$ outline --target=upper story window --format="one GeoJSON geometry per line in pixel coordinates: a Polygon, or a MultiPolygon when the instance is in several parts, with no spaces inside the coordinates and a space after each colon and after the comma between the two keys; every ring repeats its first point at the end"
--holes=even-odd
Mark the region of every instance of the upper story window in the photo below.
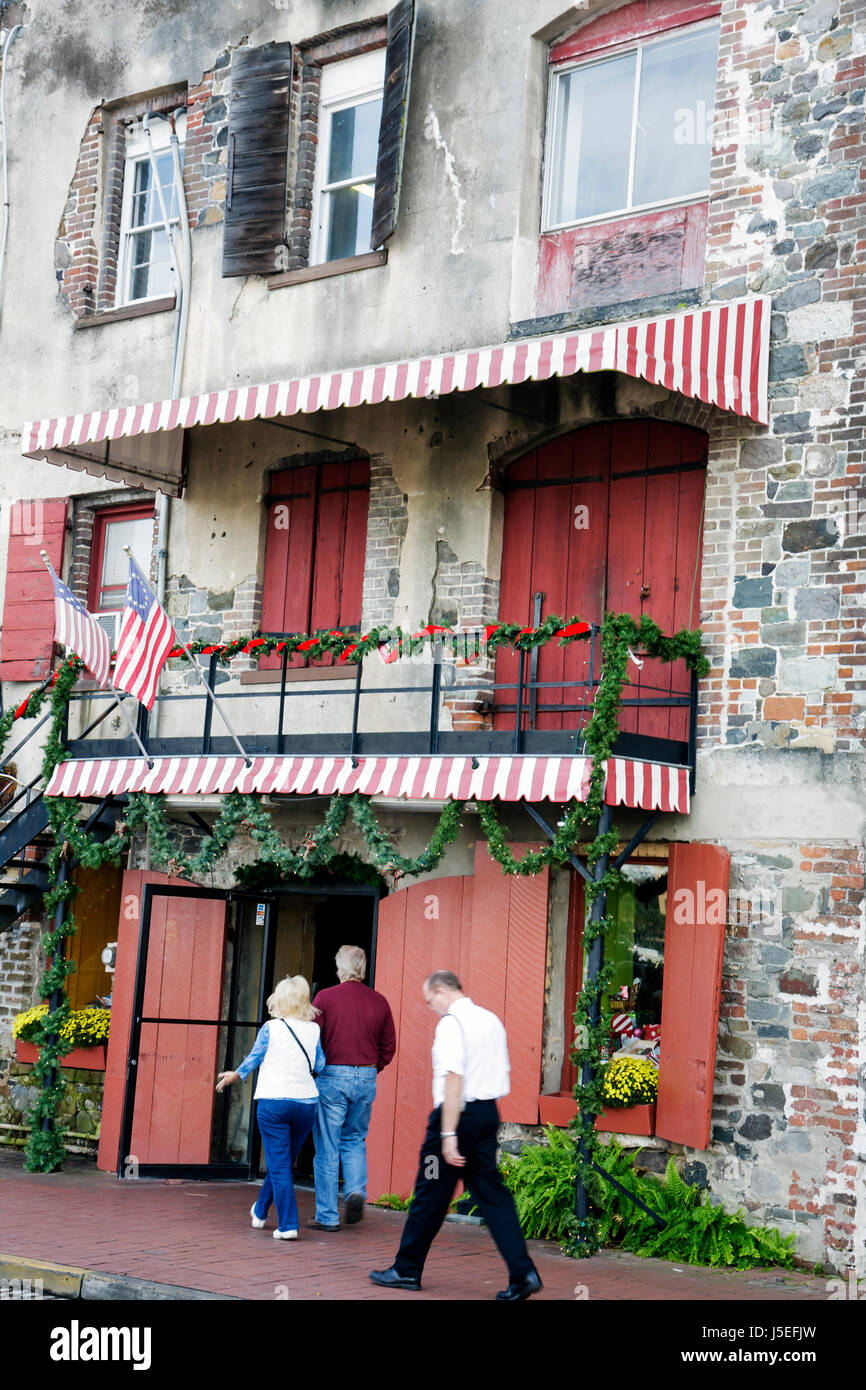
{"type": "MultiPolygon", "coordinates": [[[[124,171],[119,255],[120,271],[117,281],[117,306],[172,295],[176,290],[176,273],[167,231],[179,225],[179,193],[170,143],[171,126],[168,117],[161,115],[150,119],[148,134],[138,121],[128,131],[124,171]]],[[[186,119],[181,114],[175,122],[182,164],[186,119]]]]}
{"type": "Polygon", "coordinates": [[[544,220],[545,231],[706,198],[708,192],[719,29],[716,20],[622,45],[606,56],[553,65],[551,75],[544,220]]]}
{"type": "Polygon", "coordinates": [[[150,573],[154,523],[154,509],[151,504],[102,509],[95,516],[88,604],[91,612],[119,611],[123,608],[126,594],[129,565],[124,546],[128,546],[144,574],[150,573]]]}
{"type": "Polygon", "coordinates": [[[385,68],[385,48],[327,66],[322,72],[320,96],[317,170],[314,196],[312,265],[361,254],[370,249],[385,68]]]}

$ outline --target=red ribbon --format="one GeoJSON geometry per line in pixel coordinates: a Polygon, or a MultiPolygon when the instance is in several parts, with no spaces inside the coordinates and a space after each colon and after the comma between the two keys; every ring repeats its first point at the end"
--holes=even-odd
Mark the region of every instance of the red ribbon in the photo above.
{"type": "Polygon", "coordinates": [[[358,644],[352,644],[343,650],[338,659],[339,662],[343,662],[346,660],[350,653],[358,649],[358,644]]]}
{"type": "Polygon", "coordinates": [[[300,652],[309,650],[320,643],[318,638],[311,638],[301,643],[297,646],[296,650],[300,652]]]}
{"type": "MultiPolygon", "coordinates": [[[[254,649],[266,644],[267,639],[263,638],[258,638],[256,639],[251,639],[242,649],[246,654],[254,649]]],[[[282,645],[286,645],[282,642],[277,648],[278,651],[282,645]]]]}
{"type": "Polygon", "coordinates": [[[575,623],[558,630],[558,636],[573,636],[585,634],[590,631],[590,625],[586,623],[575,623]]]}

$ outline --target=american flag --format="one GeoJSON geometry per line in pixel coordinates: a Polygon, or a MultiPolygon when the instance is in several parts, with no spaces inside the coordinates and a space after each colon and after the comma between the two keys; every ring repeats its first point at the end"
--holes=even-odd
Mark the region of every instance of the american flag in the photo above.
{"type": "Polygon", "coordinates": [[[178,642],[171,622],[157,601],[135,560],[130,554],[126,602],[122,615],[115,664],[114,683],[117,689],[130,693],[150,710],[155,700],[159,675],[170,650],[178,642]]]}
{"type": "Polygon", "coordinates": [[[55,639],[79,656],[95,677],[100,687],[104,687],[108,680],[110,668],[110,643],[107,633],[87,610],[83,604],[57,576],[52,566],[46,560],[53,582],[55,601],[55,639]]]}

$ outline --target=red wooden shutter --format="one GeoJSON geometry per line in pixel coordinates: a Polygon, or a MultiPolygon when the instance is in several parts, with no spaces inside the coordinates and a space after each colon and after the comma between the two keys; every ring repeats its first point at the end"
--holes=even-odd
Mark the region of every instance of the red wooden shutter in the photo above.
{"type": "MultiPolygon", "coordinates": [[[[209,1163],[219,1029],[185,1024],[150,1024],[143,1027],[139,1060],[131,1150],[141,1163],[209,1163]]],[[[143,1012],[148,1016],[217,1018],[220,1010],[226,904],[221,900],[160,897],[153,900],[143,1012]]],[[[115,974],[112,995],[112,1023],[109,1040],[98,1161],[98,1168],[115,1171],[118,1161],[140,929],[142,890],[147,883],[184,885],[184,881],[155,872],[127,871],[123,876],[115,974]]]]}
{"type": "MultiPolygon", "coordinates": [[[[284,470],[272,475],[268,514],[262,616],[262,632],[311,632],[358,626],[361,616],[370,473],[367,459],[284,470]]],[[[277,669],[280,664],[279,656],[261,658],[261,669],[277,669]]],[[[304,657],[294,657],[289,665],[304,666],[304,657]]]]}
{"type": "Polygon", "coordinates": [[[12,504],[0,654],[0,679],[14,681],[44,680],[51,670],[54,639],[54,599],[51,579],[40,555],[40,550],[45,550],[55,570],[61,573],[67,506],[67,499],[36,499],[12,504]]]}
{"type": "Polygon", "coordinates": [[[379,904],[375,988],[387,996],[394,1016],[398,1045],[396,1057],[379,1077],[368,1140],[369,1193],[374,1197],[390,1191],[408,1195],[414,1183],[421,1140],[432,1105],[431,1049],[437,1018],[422,1000],[421,987],[426,976],[439,967],[463,972],[462,946],[468,936],[474,885],[471,877],[445,877],[397,890],[379,904]]]}
{"type": "Polygon", "coordinates": [[[674,843],[670,849],[665,934],[660,1066],[656,1135],[703,1151],[708,1145],[711,1131],[711,1118],[725,932],[730,860],[729,852],[716,845],[674,843]]]}
{"type": "MultiPolygon", "coordinates": [[[[474,905],[467,963],[462,976],[464,987],[476,1003],[495,1012],[505,1024],[511,1070],[509,1094],[498,1103],[502,1121],[530,1124],[538,1123],[538,1098],[540,1094],[547,938],[549,870],[528,877],[505,875],[482,839],[476,844],[474,905]]],[[[536,845],[517,844],[510,847],[517,858],[536,845]]]]}

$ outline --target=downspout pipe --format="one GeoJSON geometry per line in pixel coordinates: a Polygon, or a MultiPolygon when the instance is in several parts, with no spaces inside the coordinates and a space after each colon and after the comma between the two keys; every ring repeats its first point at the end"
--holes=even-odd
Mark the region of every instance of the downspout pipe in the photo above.
{"type": "MultiPolygon", "coordinates": [[[[177,255],[177,245],[164,200],[149,128],[152,113],[147,113],[143,119],[143,127],[149,138],[151,168],[177,280],[177,306],[170,390],[171,397],[176,398],[180,393],[188,323],[191,268],[191,235],[180,158],[180,150],[175,121],[187,108],[179,107],[171,115],[170,149],[172,158],[174,183],[177,194],[182,242],[181,256],[177,255]]],[[[156,596],[160,606],[165,607],[168,547],[170,520],[170,498],[162,492],[157,494],[157,575],[156,596]]],[[[157,700],[149,720],[149,737],[154,738],[158,732],[160,704],[157,700]]]]}
{"type": "Polygon", "coordinates": [[[7,56],[12,44],[24,26],[16,24],[8,33],[4,41],[2,51],[2,74],[0,74],[0,135],[2,135],[2,186],[3,220],[2,239],[0,239],[0,316],[2,316],[2,291],[8,233],[10,205],[8,179],[8,141],[5,104],[5,90],[7,70],[7,56]]]}

